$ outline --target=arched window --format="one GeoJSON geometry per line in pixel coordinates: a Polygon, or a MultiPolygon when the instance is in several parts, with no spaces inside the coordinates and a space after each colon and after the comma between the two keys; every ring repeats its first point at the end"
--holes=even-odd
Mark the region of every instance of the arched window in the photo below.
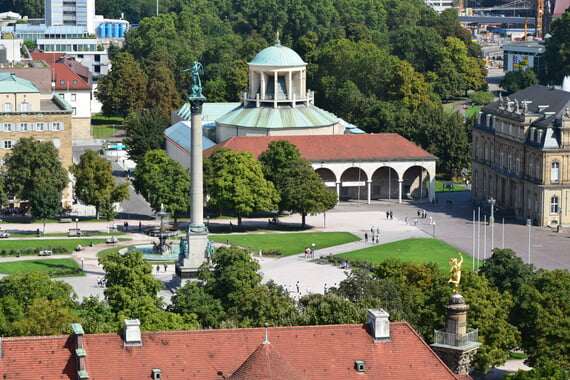
{"type": "Polygon", "coordinates": [[[553,196],[551,197],[550,208],[550,213],[553,214],[557,214],[559,211],[559,201],[558,196],[553,196]]]}
{"type": "Polygon", "coordinates": [[[551,183],[559,183],[560,179],[560,163],[556,161],[555,161],[551,163],[551,174],[550,172],[551,179],[551,183]]]}

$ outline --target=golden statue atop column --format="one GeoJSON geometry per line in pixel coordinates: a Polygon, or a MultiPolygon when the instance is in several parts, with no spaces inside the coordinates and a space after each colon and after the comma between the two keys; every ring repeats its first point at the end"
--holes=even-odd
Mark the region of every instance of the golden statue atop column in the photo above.
{"type": "Polygon", "coordinates": [[[451,258],[449,259],[450,267],[450,277],[448,282],[454,284],[454,289],[455,293],[458,293],[459,285],[461,277],[461,266],[463,262],[463,257],[461,253],[459,252],[458,254],[460,258],[458,262],[458,258],[451,258]]]}

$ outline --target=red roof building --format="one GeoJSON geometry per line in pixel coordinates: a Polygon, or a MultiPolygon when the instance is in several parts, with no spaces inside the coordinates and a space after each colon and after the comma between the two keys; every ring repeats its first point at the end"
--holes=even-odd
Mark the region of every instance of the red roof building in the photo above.
{"type": "MultiPolygon", "coordinates": [[[[376,134],[310,135],[280,136],[244,136],[232,137],[206,150],[204,154],[208,158],[215,149],[226,148],[236,151],[249,151],[256,157],[268,148],[270,142],[278,140],[286,140],[297,146],[302,157],[310,161],[327,186],[336,191],[338,198],[367,199],[398,199],[401,203],[402,197],[409,198],[434,200],[436,157],[398,134],[392,133],[376,134]]],[[[180,162],[189,162],[188,157],[190,152],[180,150],[180,145],[171,144],[167,148],[168,154],[180,162]]]]}
{"type": "Polygon", "coordinates": [[[129,331],[124,334],[84,334],[79,324],[74,326],[75,335],[67,336],[0,338],[0,377],[11,380],[58,379],[134,379],[199,379],[210,380],[223,379],[320,380],[381,379],[406,380],[419,379],[423,380],[470,379],[470,376],[454,374],[406,322],[390,323],[382,310],[370,310],[368,325],[340,325],[236,329],[154,332],[129,331]]]}

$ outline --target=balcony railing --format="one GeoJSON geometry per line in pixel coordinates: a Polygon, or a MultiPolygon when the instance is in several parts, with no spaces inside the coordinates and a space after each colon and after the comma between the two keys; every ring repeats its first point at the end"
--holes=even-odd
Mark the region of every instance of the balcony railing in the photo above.
{"type": "Polygon", "coordinates": [[[471,343],[478,343],[478,329],[468,329],[468,332],[465,334],[461,334],[449,333],[444,330],[434,330],[434,343],[436,344],[452,346],[457,347],[461,347],[469,345],[471,343]]]}

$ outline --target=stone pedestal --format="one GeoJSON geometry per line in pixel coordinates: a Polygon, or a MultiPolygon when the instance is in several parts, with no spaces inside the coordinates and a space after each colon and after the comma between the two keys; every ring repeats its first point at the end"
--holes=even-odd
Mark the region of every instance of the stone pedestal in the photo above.
{"type": "Polygon", "coordinates": [[[185,282],[197,279],[198,269],[203,263],[209,259],[208,254],[208,248],[209,242],[207,230],[200,232],[187,231],[188,256],[182,255],[180,256],[179,261],[176,265],[176,274],[178,278],[179,285],[183,286],[185,282]]]}
{"type": "Polygon", "coordinates": [[[478,342],[478,329],[467,329],[467,313],[470,307],[465,302],[464,298],[459,294],[455,294],[450,297],[450,303],[446,306],[447,312],[447,317],[445,329],[434,331],[434,342],[431,346],[436,353],[454,373],[461,374],[468,374],[473,360],[481,343],[478,342]]]}

